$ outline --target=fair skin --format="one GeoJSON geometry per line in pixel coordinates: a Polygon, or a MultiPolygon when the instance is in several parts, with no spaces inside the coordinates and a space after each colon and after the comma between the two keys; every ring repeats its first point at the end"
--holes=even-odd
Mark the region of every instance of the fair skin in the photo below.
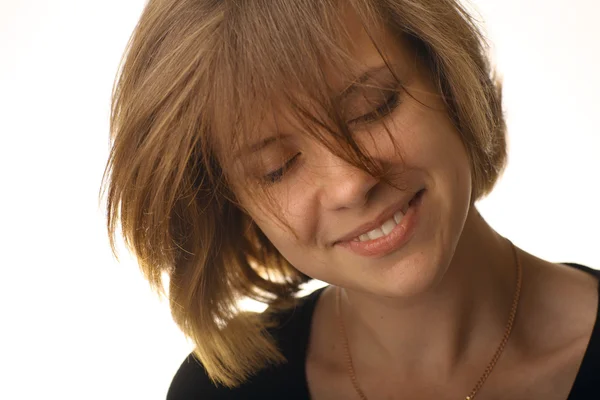
{"type": "MultiPolygon", "coordinates": [[[[257,156],[267,160],[280,158],[267,153],[281,150],[285,159],[301,153],[296,165],[270,189],[294,235],[269,212],[240,195],[251,217],[287,260],[305,274],[331,284],[320,297],[313,319],[306,369],[312,399],[357,398],[348,376],[335,306],[335,287],[342,288],[342,310],[359,384],[369,399],[462,399],[470,392],[489,362],[504,333],[515,289],[516,269],[510,244],[485,222],[471,203],[472,186],[469,159],[461,140],[446,113],[434,85],[423,68],[403,68],[403,78],[411,93],[427,107],[403,93],[398,106],[385,118],[402,153],[400,158],[377,122],[368,128],[374,139],[366,142],[371,157],[397,172],[405,171],[398,180],[403,189],[394,188],[345,162],[320,145],[304,138],[300,133],[293,134],[279,147],[264,148],[257,156]],[[387,207],[425,188],[418,223],[412,238],[399,249],[380,257],[360,256],[339,245],[339,239],[378,216],[387,207]]],[[[566,399],[584,354],[595,321],[598,281],[582,272],[517,251],[523,268],[522,294],[514,329],[500,361],[477,396],[482,399],[566,399]]],[[[383,66],[383,59],[363,32],[357,29],[354,54],[365,70],[383,66]]],[[[407,47],[388,35],[382,41],[394,65],[418,65],[407,47]]],[[[295,132],[289,119],[267,120],[261,132],[273,132],[274,126],[288,132],[295,132]]],[[[263,175],[277,167],[256,172],[263,175]]]]}

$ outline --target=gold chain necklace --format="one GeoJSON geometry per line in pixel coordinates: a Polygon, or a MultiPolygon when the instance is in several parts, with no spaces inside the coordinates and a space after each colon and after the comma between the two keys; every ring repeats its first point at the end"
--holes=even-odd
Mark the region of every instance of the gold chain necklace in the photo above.
{"type": "MultiPolygon", "coordinates": [[[[512,248],[515,262],[517,269],[517,277],[516,288],[509,316],[504,335],[493,357],[469,395],[465,397],[465,400],[473,400],[492,371],[502,353],[504,348],[508,341],[514,322],[519,302],[521,289],[522,275],[522,267],[514,244],[508,240],[512,248]]],[[[343,339],[344,350],[350,378],[354,389],[362,400],[369,400],[360,387],[356,376],[349,348],[348,340],[341,312],[341,300],[340,302],[341,291],[339,286],[336,291],[336,299],[337,311],[340,327],[340,332],[343,339]]]]}

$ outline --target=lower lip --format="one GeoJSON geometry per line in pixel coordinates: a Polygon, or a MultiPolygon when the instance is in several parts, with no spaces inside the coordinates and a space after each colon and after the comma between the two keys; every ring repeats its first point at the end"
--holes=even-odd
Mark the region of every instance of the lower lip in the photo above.
{"type": "Polygon", "coordinates": [[[359,255],[369,257],[381,257],[389,254],[405,245],[413,235],[418,221],[418,212],[422,203],[425,192],[422,192],[417,199],[413,201],[402,220],[388,235],[372,240],[362,242],[358,241],[348,241],[337,243],[341,246],[359,255]]]}

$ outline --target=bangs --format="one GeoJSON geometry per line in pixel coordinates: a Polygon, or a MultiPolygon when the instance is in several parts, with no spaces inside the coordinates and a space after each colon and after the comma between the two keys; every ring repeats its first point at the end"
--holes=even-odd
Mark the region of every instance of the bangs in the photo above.
{"type": "MultiPolygon", "coordinates": [[[[260,189],[260,185],[248,185],[248,176],[229,167],[235,163],[242,164],[242,172],[248,167],[239,153],[252,142],[265,137],[264,121],[284,119],[293,129],[325,145],[331,152],[373,175],[381,175],[382,171],[353,138],[345,118],[345,108],[340,95],[357,78],[364,66],[359,63],[354,53],[353,35],[363,29],[372,40],[384,24],[368,6],[368,2],[345,1],[269,0],[240,1],[226,13],[221,30],[221,41],[214,59],[211,95],[211,136],[220,163],[230,184],[247,190],[260,189]]],[[[397,89],[399,81],[394,68],[380,52],[394,80],[380,90],[397,89]]],[[[283,134],[275,124],[268,134],[276,136],[283,134]]]]}

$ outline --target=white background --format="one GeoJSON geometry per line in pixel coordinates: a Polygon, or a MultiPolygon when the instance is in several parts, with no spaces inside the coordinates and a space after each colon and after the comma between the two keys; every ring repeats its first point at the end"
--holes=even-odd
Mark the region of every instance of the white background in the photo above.
{"type": "MultiPolygon", "coordinates": [[[[158,301],[142,279],[132,259],[124,255],[120,264],[112,258],[105,235],[103,213],[97,202],[98,187],[108,152],[108,117],[111,86],[122,51],[142,9],[143,0],[78,1],[73,0],[0,0],[0,211],[0,399],[163,399],[173,374],[191,348],[171,320],[166,303],[158,301]]],[[[551,261],[573,261],[600,268],[600,193],[598,189],[600,170],[600,56],[599,1],[593,0],[475,0],[486,22],[490,38],[495,45],[497,63],[505,79],[505,102],[510,134],[510,165],[494,193],[480,204],[481,211],[494,227],[526,250],[551,261]]]]}

